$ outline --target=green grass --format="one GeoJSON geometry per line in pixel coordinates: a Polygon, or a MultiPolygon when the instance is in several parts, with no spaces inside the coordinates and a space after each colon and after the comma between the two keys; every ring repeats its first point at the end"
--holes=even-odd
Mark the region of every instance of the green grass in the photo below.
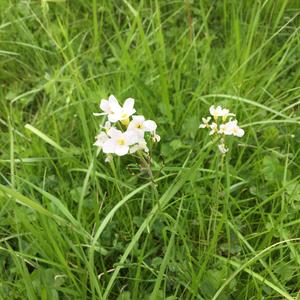
{"type": "Polygon", "coordinates": [[[0,0],[0,142],[0,299],[119,299],[169,299],[300,299],[300,128],[300,4],[298,0],[258,1],[210,1],[206,0],[164,1],[159,0],[89,1],[80,0],[64,1],[22,1],[0,0]],[[138,112],[157,122],[162,141],[152,149],[152,170],[157,186],[156,193],[150,178],[141,169],[136,159],[129,156],[114,160],[114,167],[104,162],[104,156],[92,145],[102,119],[91,114],[99,110],[99,100],[111,94],[120,99],[135,98],[138,112]],[[235,112],[246,133],[243,139],[230,139],[230,151],[223,160],[206,132],[197,128],[212,104],[220,104],[235,112]]]}

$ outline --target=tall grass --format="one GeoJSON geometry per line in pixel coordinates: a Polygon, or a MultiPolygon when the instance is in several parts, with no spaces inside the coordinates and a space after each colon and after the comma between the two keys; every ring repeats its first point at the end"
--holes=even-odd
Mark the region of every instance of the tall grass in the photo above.
{"type": "Polygon", "coordinates": [[[299,109],[300,83],[300,6],[299,1],[208,1],[204,0],[192,1],[95,1],[16,1],[2,0],[0,4],[0,97],[1,101],[0,120],[0,299],[228,299],[300,299],[300,226],[300,195],[299,174],[300,116],[299,109]],[[92,145],[102,120],[91,115],[98,110],[99,101],[112,93],[121,99],[134,97],[139,111],[158,123],[158,132],[162,137],[160,144],[152,150],[153,168],[158,194],[153,191],[153,184],[133,158],[115,159],[113,170],[92,145]],[[229,152],[223,161],[207,135],[198,129],[201,118],[212,104],[221,104],[235,112],[246,132],[243,139],[231,143],[229,152]]]}

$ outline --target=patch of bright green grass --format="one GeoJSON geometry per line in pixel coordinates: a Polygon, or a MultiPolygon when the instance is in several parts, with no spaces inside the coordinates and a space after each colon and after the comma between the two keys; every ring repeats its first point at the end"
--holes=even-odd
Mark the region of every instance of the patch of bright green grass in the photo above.
{"type": "Polygon", "coordinates": [[[299,150],[300,142],[299,115],[300,77],[299,1],[159,1],[83,1],[0,1],[0,97],[1,101],[0,120],[0,299],[226,299],[299,299],[300,235],[300,172],[299,150]],[[102,120],[93,116],[98,110],[99,100],[113,94],[120,99],[135,97],[137,111],[156,121],[162,140],[151,152],[158,193],[153,190],[153,184],[133,157],[115,159],[113,169],[92,145],[102,120]],[[246,133],[242,139],[230,141],[230,151],[223,160],[205,132],[197,129],[202,116],[206,116],[211,104],[220,104],[235,112],[246,133]]]}

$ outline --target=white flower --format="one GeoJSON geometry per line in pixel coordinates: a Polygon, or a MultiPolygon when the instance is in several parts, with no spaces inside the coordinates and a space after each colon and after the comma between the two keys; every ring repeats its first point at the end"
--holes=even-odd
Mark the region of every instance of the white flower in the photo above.
{"type": "MultiPolygon", "coordinates": [[[[230,121],[224,124],[223,129],[224,127],[223,133],[226,135],[233,135],[238,137],[242,137],[244,134],[244,130],[237,125],[237,120],[232,120],[234,121],[230,121]]],[[[221,126],[222,126],[221,124],[220,128],[221,130],[221,126]]]]}
{"type": "Polygon", "coordinates": [[[138,140],[136,134],[132,131],[128,131],[123,132],[113,127],[111,127],[108,131],[108,133],[107,133],[110,138],[106,141],[104,143],[102,147],[104,153],[108,154],[109,153],[115,154],[119,156],[121,156],[126,155],[129,151],[129,146],[133,145],[133,144],[137,143],[138,140]]]}
{"type": "Polygon", "coordinates": [[[220,134],[231,135],[234,133],[232,131],[233,127],[234,126],[235,126],[233,122],[235,121],[230,121],[226,123],[220,125],[220,128],[218,133],[220,134]]]}
{"type": "Polygon", "coordinates": [[[156,135],[157,124],[154,121],[150,120],[145,120],[144,116],[140,115],[136,116],[133,116],[131,121],[128,126],[128,130],[132,130],[136,132],[138,136],[138,138],[144,138],[144,134],[145,132],[149,132],[152,134],[152,138],[154,142],[158,142],[160,141],[160,137],[157,133],[156,135]]]}
{"type": "Polygon", "coordinates": [[[228,152],[228,148],[226,148],[224,143],[218,145],[219,150],[222,154],[226,154],[224,153],[228,152]]]}
{"type": "Polygon", "coordinates": [[[109,100],[103,99],[101,100],[100,105],[100,109],[104,112],[102,113],[94,113],[95,116],[108,115],[108,118],[110,122],[117,122],[115,121],[116,117],[116,114],[120,112],[121,110],[122,109],[114,95],[110,95],[108,99],[109,100]]]}
{"type": "Polygon", "coordinates": [[[109,138],[106,133],[102,131],[102,132],[99,133],[96,137],[96,143],[95,141],[94,145],[100,148],[102,148],[104,144],[109,138]]]}
{"type": "Polygon", "coordinates": [[[148,149],[147,144],[145,140],[146,139],[140,139],[137,144],[133,145],[130,149],[130,153],[135,153],[137,151],[141,150],[147,152],[149,152],[149,147],[148,149]]]}
{"type": "Polygon", "coordinates": [[[154,134],[157,128],[157,124],[154,121],[150,120],[145,120],[144,116],[140,115],[136,116],[132,116],[132,120],[129,124],[128,126],[128,130],[133,130],[137,132],[138,136],[143,137],[144,137],[144,132],[150,132],[154,134]]]}
{"type": "Polygon", "coordinates": [[[151,120],[145,120],[145,117],[141,115],[133,116],[136,111],[134,108],[134,99],[130,98],[126,99],[122,107],[116,98],[111,94],[108,99],[102,99],[100,103],[100,108],[103,112],[94,114],[94,115],[101,116],[105,115],[108,119],[103,126],[100,126],[101,130],[100,134],[96,138],[95,145],[101,148],[106,155],[105,161],[110,162],[113,158],[113,154],[121,156],[141,150],[149,153],[149,151],[145,137],[145,133],[148,132],[151,134],[153,141],[160,141],[160,136],[156,134],[157,124],[151,120]],[[120,122],[124,125],[117,128],[112,123],[120,122]]]}
{"type": "Polygon", "coordinates": [[[222,117],[223,122],[225,121],[228,116],[235,116],[234,114],[229,112],[229,110],[224,108],[223,110],[221,106],[214,107],[216,106],[211,106],[209,110],[211,115],[213,116],[215,120],[219,117],[222,117]]]}
{"type": "Polygon", "coordinates": [[[202,122],[204,123],[200,124],[199,128],[209,128],[209,123],[211,119],[211,117],[206,117],[208,118],[202,118],[202,122]]]}
{"type": "Polygon", "coordinates": [[[124,125],[128,125],[129,121],[129,117],[133,115],[136,111],[134,108],[134,99],[130,98],[129,98],[125,100],[123,107],[121,107],[121,110],[116,113],[115,120],[117,121],[121,121],[124,125]]]}
{"type": "Polygon", "coordinates": [[[104,112],[102,113],[95,113],[93,114],[97,116],[102,115],[107,115],[110,122],[114,123],[118,121],[127,121],[129,117],[135,113],[136,111],[134,108],[134,99],[130,98],[126,99],[122,108],[117,100],[114,95],[110,95],[108,99],[109,100],[103,99],[101,100],[100,105],[100,109],[104,112]]]}
{"type": "Polygon", "coordinates": [[[209,135],[214,135],[212,134],[218,133],[218,128],[217,124],[213,122],[213,123],[209,125],[210,130],[211,129],[209,133],[209,135]]]}
{"type": "Polygon", "coordinates": [[[117,100],[114,95],[110,95],[108,99],[109,100],[103,99],[101,100],[100,104],[100,108],[105,114],[109,115],[121,109],[121,105],[120,107],[118,100],[117,100]]]}
{"type": "Polygon", "coordinates": [[[224,113],[222,107],[220,106],[215,107],[214,105],[212,106],[211,106],[209,110],[211,115],[215,118],[213,119],[217,119],[219,117],[224,115],[224,113]]]}
{"type": "Polygon", "coordinates": [[[226,121],[227,117],[231,116],[235,116],[235,114],[231,113],[230,113],[228,109],[223,109],[222,112],[222,122],[224,123],[226,121]]]}

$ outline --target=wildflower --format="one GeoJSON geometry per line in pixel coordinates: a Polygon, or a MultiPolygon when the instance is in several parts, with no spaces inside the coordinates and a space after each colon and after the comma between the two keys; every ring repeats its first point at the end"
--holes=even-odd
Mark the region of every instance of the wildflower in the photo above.
{"type": "Polygon", "coordinates": [[[123,106],[120,111],[118,111],[115,117],[116,122],[117,121],[122,121],[120,122],[124,125],[128,125],[129,123],[129,117],[133,115],[136,111],[134,108],[134,99],[130,98],[129,98],[127,99],[126,99],[123,106]]]}
{"type": "Polygon", "coordinates": [[[211,106],[209,110],[214,119],[214,122],[210,123],[211,117],[206,118],[202,118],[202,122],[198,128],[206,128],[210,129],[209,135],[217,136],[220,140],[220,144],[218,145],[219,151],[223,154],[229,151],[226,147],[225,142],[225,136],[230,135],[238,137],[242,137],[244,134],[244,130],[238,126],[237,120],[231,120],[235,115],[227,109],[220,106],[214,107],[216,106],[211,106]],[[227,123],[226,121],[227,117],[231,117],[227,123]],[[221,117],[221,119],[218,118],[221,117]]]}
{"type": "Polygon", "coordinates": [[[116,98],[112,95],[107,99],[101,99],[100,107],[103,113],[93,114],[97,116],[101,115],[107,116],[108,119],[102,127],[101,125],[101,131],[96,138],[94,145],[99,147],[107,155],[104,161],[108,162],[112,160],[114,155],[121,156],[138,151],[150,152],[147,144],[146,133],[150,133],[154,142],[160,141],[160,136],[156,133],[157,125],[154,121],[145,119],[144,115],[133,115],[136,111],[134,107],[134,99],[130,98],[126,99],[122,107],[116,98]],[[123,126],[118,126],[118,130],[117,127],[119,121],[123,126]]]}
{"type": "Polygon", "coordinates": [[[223,125],[224,125],[225,128],[224,133],[226,135],[233,135],[238,137],[242,137],[244,134],[244,130],[237,125],[237,121],[235,120],[233,121],[229,121],[228,123],[224,124],[223,123],[220,127],[223,125]]]}
{"type": "Polygon", "coordinates": [[[218,128],[217,124],[213,122],[213,123],[209,125],[210,130],[211,129],[209,133],[209,135],[212,135],[218,132],[218,128]]]}
{"type": "Polygon", "coordinates": [[[223,109],[222,112],[222,122],[224,123],[226,121],[227,117],[231,116],[233,117],[236,115],[232,113],[230,113],[228,109],[223,109]]]}
{"type": "Polygon", "coordinates": [[[209,128],[210,124],[209,126],[209,123],[211,119],[211,117],[206,117],[208,118],[202,118],[202,122],[204,123],[200,124],[199,128],[209,128]]]}
{"type": "Polygon", "coordinates": [[[140,150],[145,151],[147,154],[149,151],[149,147],[148,149],[147,144],[144,138],[142,139],[140,139],[137,144],[133,145],[130,149],[130,152],[131,154],[136,152],[140,150]]]}
{"type": "Polygon", "coordinates": [[[226,154],[227,153],[229,149],[225,147],[225,145],[226,144],[222,143],[218,145],[219,150],[222,154],[226,154]]]}
{"type": "Polygon", "coordinates": [[[157,126],[157,125],[154,121],[150,120],[145,120],[145,117],[141,115],[137,115],[139,116],[134,116],[132,117],[132,121],[129,123],[128,128],[130,130],[135,130],[139,136],[144,136],[144,133],[147,132],[155,133],[157,126]]]}
{"type": "Polygon", "coordinates": [[[110,122],[113,123],[120,121],[124,123],[128,122],[129,117],[135,113],[136,111],[134,108],[134,99],[130,98],[126,99],[122,108],[117,100],[114,95],[110,95],[108,99],[109,100],[103,99],[101,100],[100,105],[100,109],[104,112],[102,113],[94,113],[95,116],[107,115],[110,122]]]}
{"type": "Polygon", "coordinates": [[[115,121],[116,117],[116,113],[118,113],[121,109],[121,107],[118,102],[114,95],[110,95],[108,99],[109,100],[103,99],[102,99],[99,106],[100,106],[100,109],[104,112],[102,113],[94,113],[95,116],[98,116],[107,115],[110,122],[117,122],[115,121]]]}
{"type": "Polygon", "coordinates": [[[95,141],[94,145],[100,148],[102,148],[104,144],[109,138],[106,133],[102,131],[102,132],[99,133],[96,137],[96,143],[95,141]]]}
{"type": "Polygon", "coordinates": [[[215,109],[215,106],[211,106],[209,110],[211,115],[213,116],[216,121],[217,119],[217,118],[224,115],[224,114],[223,110],[221,106],[217,106],[215,109]]]}
{"type": "Polygon", "coordinates": [[[137,138],[136,134],[132,131],[129,131],[123,132],[113,127],[109,129],[108,133],[107,133],[110,138],[104,142],[103,146],[102,147],[104,153],[109,154],[109,153],[114,154],[121,156],[126,155],[129,151],[129,146],[134,144],[137,142],[137,138]]]}

